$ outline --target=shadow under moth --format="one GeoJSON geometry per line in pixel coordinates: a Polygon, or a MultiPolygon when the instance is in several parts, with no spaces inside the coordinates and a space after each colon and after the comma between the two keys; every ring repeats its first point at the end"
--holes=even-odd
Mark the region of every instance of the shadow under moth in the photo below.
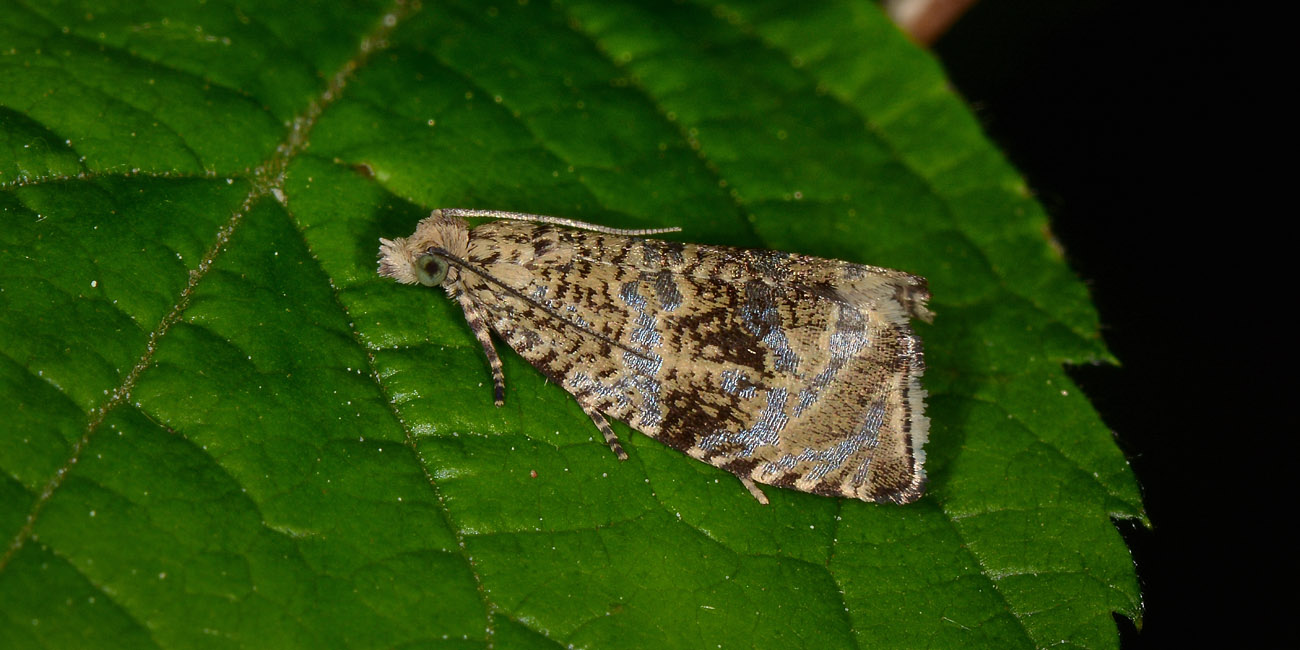
{"type": "Polygon", "coordinates": [[[922,495],[928,424],[920,380],[924,367],[921,341],[910,328],[910,317],[931,320],[925,279],[904,272],[789,253],[662,241],[643,237],[678,230],[621,230],[559,218],[499,211],[443,209],[422,220],[410,238],[381,239],[379,273],[403,283],[442,287],[458,302],[491,367],[497,406],[504,404],[504,377],[489,329],[547,377],[573,395],[621,460],[627,457],[605,417],[611,417],[687,455],[735,474],[761,503],[768,500],[755,483],[874,502],[909,503],[922,495]],[[496,218],[470,229],[466,217],[496,218]]]}

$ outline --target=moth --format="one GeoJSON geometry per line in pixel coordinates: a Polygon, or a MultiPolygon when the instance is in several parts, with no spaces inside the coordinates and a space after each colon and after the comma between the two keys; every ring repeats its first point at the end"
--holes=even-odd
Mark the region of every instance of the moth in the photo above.
{"type": "Polygon", "coordinates": [[[574,397],[621,460],[627,456],[606,418],[613,418],[689,456],[735,474],[761,504],[768,500],[756,483],[872,502],[911,503],[923,493],[926,432],[923,345],[910,326],[911,317],[931,321],[925,278],[894,270],[782,252],[680,243],[645,237],[679,229],[621,230],[562,218],[486,210],[435,209],[408,238],[381,239],[379,273],[402,283],[443,287],[460,306],[491,367],[496,405],[504,404],[504,377],[491,332],[574,397]],[[465,218],[495,218],[472,229],[465,218]]]}

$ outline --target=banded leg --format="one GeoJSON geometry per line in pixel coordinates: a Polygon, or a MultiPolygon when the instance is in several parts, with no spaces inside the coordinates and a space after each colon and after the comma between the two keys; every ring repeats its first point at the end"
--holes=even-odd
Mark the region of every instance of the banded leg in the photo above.
{"type": "Polygon", "coordinates": [[[741,482],[749,491],[754,498],[762,505],[769,505],[769,500],[753,480],[747,477],[737,476],[741,482]]]}
{"type": "Polygon", "coordinates": [[[579,404],[592,420],[604,436],[606,442],[616,455],[620,461],[627,460],[628,456],[622,447],[620,442],[604,416],[593,407],[581,399],[577,399],[579,404]]]}
{"type": "Polygon", "coordinates": [[[481,345],[489,364],[494,384],[494,400],[497,407],[504,406],[504,377],[500,359],[492,343],[490,331],[479,308],[473,304],[465,294],[461,293],[456,297],[462,307],[468,324],[481,345]]]}

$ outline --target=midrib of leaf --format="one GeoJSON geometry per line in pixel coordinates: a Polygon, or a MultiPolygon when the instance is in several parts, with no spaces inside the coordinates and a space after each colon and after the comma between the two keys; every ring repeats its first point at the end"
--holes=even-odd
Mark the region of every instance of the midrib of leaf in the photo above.
{"type": "MultiPolygon", "coordinates": [[[[196,268],[190,271],[186,282],[171,308],[150,333],[144,350],[122,380],[102,403],[90,412],[83,432],[73,445],[69,456],[46,482],[33,502],[23,524],[0,556],[0,572],[4,571],[12,559],[31,537],[36,523],[45,507],[73,469],[107,416],[128,400],[141,375],[150,367],[157,345],[187,309],[196,289],[225,249],[247,213],[254,205],[268,197],[283,201],[283,186],[287,165],[306,147],[312,128],[323,111],[340,97],[349,80],[374,54],[387,46],[386,38],[403,20],[413,13],[412,7],[402,0],[397,0],[382,16],[377,26],[363,37],[355,54],[330,76],[325,88],[291,122],[285,137],[268,158],[252,171],[249,192],[227,221],[216,232],[196,268]]],[[[64,176],[20,180],[12,186],[71,180],[64,176]]],[[[140,175],[173,178],[179,174],[141,172],[140,175]]],[[[372,376],[378,381],[370,351],[358,340],[370,360],[372,376]]],[[[90,178],[92,174],[88,171],[78,176],[78,180],[90,178]]],[[[436,493],[436,487],[422,465],[431,485],[436,493]]],[[[409,427],[404,427],[410,441],[409,427]]]]}
{"type": "Polygon", "coordinates": [[[38,517],[55,492],[63,483],[107,415],[128,399],[139,377],[150,365],[158,342],[169,330],[188,306],[194,290],[220,254],[245,213],[258,199],[269,193],[269,187],[264,191],[252,190],[232,216],[216,233],[213,244],[207,248],[197,268],[190,272],[187,282],[172,308],[149,334],[144,352],[129,369],[122,382],[114,388],[105,401],[89,413],[85,429],[73,446],[69,457],[45,484],[35,500],[22,526],[0,557],[0,571],[4,570],[14,555],[20,550],[31,535],[38,517]]]}

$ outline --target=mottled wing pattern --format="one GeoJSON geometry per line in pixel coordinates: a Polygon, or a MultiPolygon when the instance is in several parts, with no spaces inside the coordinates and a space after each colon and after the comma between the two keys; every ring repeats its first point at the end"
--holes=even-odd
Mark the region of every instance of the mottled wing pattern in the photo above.
{"type": "Polygon", "coordinates": [[[918,498],[923,488],[924,445],[928,428],[919,378],[923,370],[921,344],[908,323],[911,317],[929,318],[925,280],[902,272],[779,252],[696,245],[579,231],[542,224],[496,220],[471,230],[466,261],[482,273],[461,273],[458,286],[485,317],[490,327],[523,357],[585,404],[693,457],[761,483],[826,495],[905,503],[918,498]]]}

